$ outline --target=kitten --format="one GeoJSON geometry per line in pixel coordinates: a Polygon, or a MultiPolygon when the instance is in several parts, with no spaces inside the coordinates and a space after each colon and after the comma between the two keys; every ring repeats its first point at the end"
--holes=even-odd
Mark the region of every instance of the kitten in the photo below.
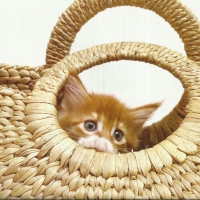
{"type": "Polygon", "coordinates": [[[78,76],[74,76],[70,75],[65,86],[63,95],[58,102],[57,108],[58,114],[58,120],[61,126],[69,135],[69,136],[80,144],[87,148],[92,148],[100,151],[114,153],[124,153],[133,150],[140,150],[143,141],[139,139],[142,133],[144,123],[150,116],[160,105],[159,103],[150,104],[136,108],[129,108],[111,95],[107,95],[92,93],[88,93],[78,76]]]}

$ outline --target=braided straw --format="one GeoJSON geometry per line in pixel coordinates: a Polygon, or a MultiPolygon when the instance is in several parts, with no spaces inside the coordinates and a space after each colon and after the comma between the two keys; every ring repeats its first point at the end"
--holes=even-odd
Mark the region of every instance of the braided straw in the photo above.
{"type": "Polygon", "coordinates": [[[193,15],[191,11],[178,0],[75,0],[68,9],[64,12],[55,26],[53,31],[48,45],[46,57],[46,67],[49,67],[61,60],[64,56],[68,55],[72,44],[76,36],[76,35],[83,25],[98,13],[108,8],[120,6],[135,6],[151,10],[153,11],[165,19],[177,32],[182,40],[185,46],[185,50],[189,58],[199,63],[200,61],[200,24],[197,18],[193,15]]]}
{"type": "Polygon", "coordinates": [[[198,151],[200,143],[199,108],[199,69],[198,65],[199,59],[199,23],[189,10],[177,0],[131,0],[127,1],[117,0],[90,0],[88,4],[86,0],[80,0],[74,2],[62,16],[55,27],[47,49],[47,65],[36,68],[13,66],[0,64],[0,178],[0,198],[75,198],[80,199],[84,198],[95,199],[140,198],[191,198],[195,199],[200,198],[200,155],[198,151]],[[102,153],[84,148],[68,137],[67,133],[61,129],[57,121],[56,100],[57,95],[71,72],[76,73],[105,62],[122,59],[135,60],[152,63],[168,71],[181,81],[185,90],[181,100],[173,110],[160,121],[146,128],[146,133],[149,138],[151,147],[138,152],[132,152],[125,154],[115,154],[102,153]],[[119,43],[96,46],[66,57],[77,33],[84,24],[97,13],[108,8],[123,5],[132,5],[152,10],[169,22],[183,40],[187,54],[192,61],[176,52],[163,47],[142,43],[119,43]],[[44,70],[54,64],[52,68],[44,70]]]}
{"type": "MultiPolygon", "coordinates": [[[[199,90],[197,86],[200,84],[199,76],[200,70],[197,64],[176,52],[163,47],[144,43],[128,43],[116,43],[97,46],[78,52],[66,57],[51,68],[37,82],[32,93],[27,96],[24,102],[26,106],[24,112],[25,116],[23,123],[27,124],[27,128],[22,133],[16,134],[15,139],[11,137],[8,144],[3,145],[1,154],[1,183],[3,186],[0,193],[0,197],[47,198],[75,198],[79,199],[86,198],[94,199],[98,198],[102,199],[113,198],[137,198],[141,197],[150,198],[200,198],[199,186],[200,182],[200,156],[197,152],[200,142],[200,131],[198,123],[199,119],[199,90]],[[173,133],[160,143],[150,148],[136,152],[132,152],[125,154],[110,154],[84,148],[68,137],[67,133],[60,128],[57,120],[56,101],[56,97],[61,88],[66,81],[70,72],[77,73],[102,63],[121,59],[142,61],[154,64],[162,68],[167,70],[180,80],[187,92],[187,97],[189,101],[185,118],[177,129],[173,133]]],[[[170,128],[166,122],[168,115],[162,121],[168,131],[170,128]]],[[[177,116],[181,116],[177,109],[173,109],[177,116]]]]}
{"type": "Polygon", "coordinates": [[[13,66],[5,64],[1,63],[3,64],[0,64],[0,87],[8,88],[12,88],[12,89],[17,91],[21,91],[25,93],[30,93],[32,90],[34,86],[36,81],[45,73],[44,66],[39,67],[19,66],[13,66]]]}

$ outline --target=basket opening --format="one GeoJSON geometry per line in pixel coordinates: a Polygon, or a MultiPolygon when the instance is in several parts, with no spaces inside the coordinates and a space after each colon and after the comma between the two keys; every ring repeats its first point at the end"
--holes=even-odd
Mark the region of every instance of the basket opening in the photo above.
{"type": "MultiPolygon", "coordinates": [[[[140,150],[156,144],[163,140],[177,129],[173,124],[168,124],[163,127],[163,123],[161,119],[166,116],[168,118],[167,114],[171,111],[169,115],[173,115],[174,110],[172,110],[180,99],[184,90],[179,80],[173,77],[173,75],[167,71],[148,63],[143,63],[136,61],[135,62],[124,60],[123,61],[111,62],[103,64],[97,67],[94,67],[79,74],[84,86],[89,93],[93,91],[96,93],[108,94],[116,97],[128,107],[132,108],[155,102],[163,101],[162,105],[142,126],[146,127],[141,135],[135,138],[143,141],[142,145],[132,150],[140,150]]],[[[70,111],[66,116],[66,119],[60,123],[61,127],[66,130],[70,137],[84,146],[90,148],[94,148],[84,140],[79,139],[90,136],[95,132],[101,138],[106,138],[108,141],[108,135],[104,133],[100,133],[95,130],[99,127],[103,130],[102,126],[107,122],[99,120],[98,112],[94,112],[91,108],[80,107],[82,106],[78,105],[74,108],[79,110],[77,115],[70,111]],[[88,118],[88,114],[91,110],[93,116],[88,118]],[[87,117],[84,118],[84,111],[87,117]],[[83,129],[87,132],[83,134],[83,129]],[[80,120],[83,119],[81,124],[80,120]]],[[[103,139],[102,143],[109,146],[107,150],[103,147],[94,149],[101,151],[107,151],[112,153],[115,152],[111,146],[110,148],[110,143],[106,143],[103,139]]],[[[73,98],[66,100],[83,101],[78,97],[81,95],[85,95],[80,93],[83,91],[75,91],[73,98]]],[[[180,112],[177,112],[178,118],[173,118],[179,122],[184,118],[184,114],[180,112]]],[[[132,151],[130,147],[125,148],[122,144],[123,150],[120,150],[120,152],[132,151]]],[[[112,144],[117,143],[116,148],[120,146],[120,141],[115,141],[109,140],[112,144]]],[[[91,139],[92,145],[97,138],[97,135],[91,139]]],[[[111,103],[109,107],[111,112],[115,105],[111,103]]],[[[123,127],[122,135],[124,135],[127,130],[123,127]]],[[[78,90],[73,84],[70,89],[78,90]]],[[[110,124],[110,130],[113,131],[113,124],[110,124]]],[[[59,98],[58,104],[62,102],[61,98],[59,98]]],[[[109,118],[113,117],[109,112],[109,118]]],[[[121,131],[120,127],[115,130],[121,131]]],[[[117,136],[120,137],[119,131],[117,136]]],[[[113,133],[109,132],[109,136],[113,133]]]]}

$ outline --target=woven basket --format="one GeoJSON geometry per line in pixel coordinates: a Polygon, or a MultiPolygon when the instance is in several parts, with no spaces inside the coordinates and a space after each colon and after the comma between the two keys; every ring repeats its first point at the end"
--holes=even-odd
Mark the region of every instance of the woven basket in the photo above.
{"type": "Polygon", "coordinates": [[[92,199],[143,198],[200,198],[200,156],[199,152],[200,138],[200,92],[199,88],[200,82],[199,76],[200,72],[200,56],[199,41],[200,24],[190,11],[178,1],[172,0],[128,0],[99,0],[93,1],[81,0],[75,2],[64,12],[53,30],[47,50],[46,65],[36,68],[4,65],[0,65],[0,144],[0,198],[75,198],[80,199],[87,198],[92,199]],[[125,154],[111,154],[98,152],[84,148],[68,137],[67,133],[61,129],[57,121],[56,100],[58,94],[70,73],[79,73],[84,70],[103,63],[121,59],[136,60],[151,63],[167,70],[180,80],[186,90],[175,108],[165,117],[160,121],[146,128],[146,133],[149,138],[151,148],[125,154]],[[71,45],[77,33],[86,22],[97,13],[107,8],[122,5],[132,5],[152,10],[166,19],[178,33],[184,42],[188,58],[176,52],[163,47],[150,44],[126,42],[101,45],[77,52],[72,55],[68,56],[71,45]]]}

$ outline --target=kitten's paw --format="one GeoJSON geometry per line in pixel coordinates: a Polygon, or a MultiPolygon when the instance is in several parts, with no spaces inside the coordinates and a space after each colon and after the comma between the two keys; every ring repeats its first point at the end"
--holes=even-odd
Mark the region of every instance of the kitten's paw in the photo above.
{"type": "Polygon", "coordinates": [[[94,136],[90,136],[85,138],[83,137],[78,140],[78,143],[82,145],[87,148],[92,148],[97,150],[98,151],[108,152],[111,153],[115,153],[114,148],[111,142],[108,140],[104,138],[96,136],[95,134],[94,136]]]}

